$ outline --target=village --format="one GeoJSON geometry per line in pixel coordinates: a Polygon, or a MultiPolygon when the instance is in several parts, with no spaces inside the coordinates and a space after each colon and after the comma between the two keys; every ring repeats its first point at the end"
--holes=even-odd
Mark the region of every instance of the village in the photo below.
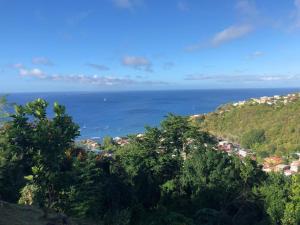
{"type": "MultiPolygon", "coordinates": [[[[262,170],[266,172],[266,173],[275,172],[283,173],[286,177],[295,174],[300,173],[300,153],[295,153],[295,156],[299,159],[294,160],[289,163],[284,163],[285,161],[283,157],[275,156],[266,157],[262,163],[262,170]]],[[[224,152],[230,155],[237,155],[242,161],[246,157],[250,157],[251,159],[256,160],[255,153],[250,149],[246,149],[242,147],[238,144],[225,140],[218,138],[217,147],[216,145],[215,150],[224,152]]],[[[93,140],[89,139],[78,142],[78,146],[88,152],[107,157],[113,157],[113,150],[103,150],[101,144],[93,140]]],[[[122,146],[126,145],[130,143],[130,139],[127,137],[116,137],[112,139],[113,144],[117,146],[122,146]]],[[[142,138],[144,134],[138,134],[137,137],[142,138]]],[[[182,154],[182,158],[186,159],[186,155],[182,154]]]]}
{"type": "MultiPolygon", "coordinates": [[[[265,158],[262,164],[262,170],[268,173],[271,172],[278,172],[282,173],[287,176],[289,176],[300,172],[300,153],[295,153],[295,154],[298,159],[299,160],[294,160],[290,163],[284,163],[285,160],[281,157],[277,156],[272,156],[265,158]]],[[[256,159],[255,155],[251,149],[245,149],[240,147],[240,145],[231,143],[231,142],[223,140],[220,140],[218,143],[217,150],[226,152],[226,153],[231,155],[234,154],[238,156],[238,157],[242,159],[246,157],[250,157],[254,160],[257,160],[256,159]]]]}
{"type": "Polygon", "coordinates": [[[246,104],[254,105],[259,104],[275,105],[282,104],[286,105],[287,104],[295,101],[299,99],[300,99],[300,93],[292,93],[294,94],[289,94],[285,96],[275,95],[271,97],[264,96],[259,98],[251,98],[250,100],[246,101],[240,101],[232,104],[232,106],[236,107],[245,105],[246,104]]]}

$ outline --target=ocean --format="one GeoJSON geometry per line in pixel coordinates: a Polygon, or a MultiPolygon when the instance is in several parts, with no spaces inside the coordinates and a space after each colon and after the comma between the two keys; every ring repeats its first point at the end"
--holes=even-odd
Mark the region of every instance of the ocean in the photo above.
{"type": "MultiPolygon", "coordinates": [[[[87,93],[83,92],[65,93],[21,93],[9,94],[7,98],[10,103],[24,104],[37,98],[42,98],[52,104],[56,101],[66,106],[67,112],[81,128],[81,135],[78,139],[86,139],[88,138],[101,140],[105,136],[110,136],[114,137],[143,132],[145,125],[153,126],[157,126],[164,117],[169,113],[180,115],[189,115],[205,113],[213,111],[220,105],[231,102],[248,99],[254,97],[278,95],[282,95],[294,92],[299,92],[300,88],[295,88],[291,89],[243,89],[221,90],[193,90],[159,91],[140,91],[118,92],[97,92],[87,93]]],[[[52,116],[51,111],[48,115],[52,116]]]]}

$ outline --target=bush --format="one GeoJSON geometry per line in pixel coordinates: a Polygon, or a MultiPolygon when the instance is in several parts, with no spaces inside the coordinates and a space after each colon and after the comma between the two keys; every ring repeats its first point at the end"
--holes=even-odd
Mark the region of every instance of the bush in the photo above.
{"type": "Polygon", "coordinates": [[[251,148],[256,144],[261,144],[266,141],[265,132],[263,129],[253,129],[248,132],[247,132],[242,136],[241,141],[242,146],[244,146],[246,148],[251,148]]]}

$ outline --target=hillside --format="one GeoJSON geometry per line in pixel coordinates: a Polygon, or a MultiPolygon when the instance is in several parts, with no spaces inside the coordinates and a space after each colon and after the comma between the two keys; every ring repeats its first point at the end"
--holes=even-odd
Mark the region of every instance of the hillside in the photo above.
{"type": "Polygon", "coordinates": [[[269,155],[289,155],[289,153],[300,151],[300,93],[284,96],[262,97],[258,99],[252,99],[235,103],[229,104],[219,107],[216,111],[203,116],[198,116],[196,120],[204,130],[206,130],[217,136],[239,143],[244,147],[253,149],[259,157],[265,157],[269,155]]]}
{"type": "Polygon", "coordinates": [[[57,214],[53,213],[49,215],[48,219],[45,219],[42,217],[43,213],[40,209],[32,206],[28,206],[18,205],[0,201],[0,225],[95,225],[92,223],[74,220],[65,217],[57,214]]]}

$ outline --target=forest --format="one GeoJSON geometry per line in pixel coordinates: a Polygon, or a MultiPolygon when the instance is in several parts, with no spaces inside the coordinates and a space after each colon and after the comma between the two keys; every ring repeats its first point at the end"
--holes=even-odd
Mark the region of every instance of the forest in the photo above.
{"type": "MultiPolygon", "coordinates": [[[[82,219],[86,224],[121,225],[139,224],[144,225],[254,225],[300,225],[300,174],[286,177],[281,174],[265,174],[256,162],[249,158],[242,159],[215,150],[216,141],[213,136],[186,117],[169,114],[158,127],[147,127],[142,137],[129,135],[130,143],[121,147],[105,141],[105,150],[113,151],[112,155],[88,153],[77,147],[75,143],[80,134],[79,127],[68,114],[65,107],[55,102],[53,107],[54,117],[47,115],[48,103],[42,99],[38,99],[25,105],[16,105],[14,113],[2,113],[0,133],[0,201],[23,205],[30,205],[42,209],[45,218],[52,212],[61,213],[69,217],[82,219]]],[[[254,123],[256,119],[274,110],[260,106],[256,108],[257,112],[253,115],[251,109],[233,110],[222,116],[211,115],[206,122],[210,128],[220,127],[222,132],[228,132],[233,137],[241,127],[249,123],[247,131],[253,129],[265,129],[266,140],[262,139],[262,145],[277,145],[279,141],[272,143],[271,133],[283,132],[282,122],[277,118],[290,118],[291,123],[297,117],[291,112],[299,107],[300,102],[289,108],[289,114],[285,114],[287,109],[279,109],[275,118],[265,117],[265,121],[254,123]],[[262,126],[269,123],[268,129],[262,126]],[[239,119],[233,121],[233,116],[239,119]]],[[[298,123],[292,127],[297,130],[298,123]]],[[[2,106],[6,103],[2,101],[2,106]]]]}

